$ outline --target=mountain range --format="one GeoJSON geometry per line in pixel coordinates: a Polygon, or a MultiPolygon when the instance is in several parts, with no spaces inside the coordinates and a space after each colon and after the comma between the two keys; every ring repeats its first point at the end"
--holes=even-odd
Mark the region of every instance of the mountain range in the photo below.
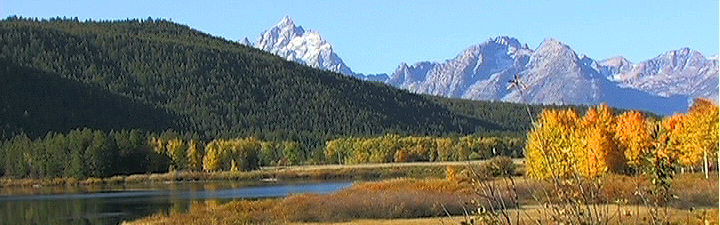
{"type": "Polygon", "coordinates": [[[413,92],[455,98],[540,104],[570,104],[591,105],[603,103],[616,107],[645,110],[660,114],[669,114],[675,112],[684,112],[692,98],[701,97],[718,100],[718,56],[707,58],[698,52],[687,48],[668,51],[654,58],[634,64],[621,56],[598,60],[578,54],[567,45],[552,38],[545,39],[536,49],[531,49],[513,37],[499,36],[462,50],[456,57],[442,62],[423,61],[412,64],[402,63],[390,75],[384,74],[367,75],[353,72],[332,49],[331,45],[315,31],[306,31],[300,26],[296,26],[289,17],[284,17],[281,22],[261,34],[259,39],[254,44],[244,38],[243,44],[273,53],[286,59],[365,80],[377,81],[413,92]],[[508,90],[507,82],[517,76],[522,87],[508,90]]]}

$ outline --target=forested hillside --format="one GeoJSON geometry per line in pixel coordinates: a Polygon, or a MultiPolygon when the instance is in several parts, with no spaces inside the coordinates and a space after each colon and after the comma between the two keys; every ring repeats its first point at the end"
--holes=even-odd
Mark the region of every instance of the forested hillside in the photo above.
{"type": "Polygon", "coordinates": [[[106,89],[77,81],[65,79],[59,75],[13,64],[4,59],[0,59],[0,89],[2,93],[0,97],[0,113],[1,137],[10,137],[13,133],[24,132],[30,136],[37,137],[43,136],[49,131],[66,131],[80,127],[92,127],[104,130],[118,130],[129,127],[135,127],[157,132],[174,127],[175,116],[161,109],[140,103],[125,96],[112,93],[106,89]]]}
{"type": "Polygon", "coordinates": [[[42,135],[49,130],[64,132],[77,126],[96,128],[119,128],[99,122],[110,114],[117,118],[108,119],[109,123],[120,124],[129,116],[134,117],[129,121],[151,119],[158,123],[128,122],[121,128],[159,129],[172,128],[185,132],[197,132],[206,138],[259,135],[275,138],[316,139],[339,135],[374,135],[389,131],[401,133],[420,134],[467,133],[500,129],[490,122],[457,114],[423,97],[379,84],[371,83],[289,62],[267,53],[202,33],[185,26],[162,20],[133,20],[110,22],[80,22],[75,20],[57,19],[39,21],[17,18],[8,18],[0,23],[0,58],[7,69],[3,70],[3,75],[27,86],[22,92],[15,93],[3,88],[3,110],[14,113],[2,118],[3,130],[6,138],[21,130],[34,136],[42,135]],[[128,104],[147,109],[140,112],[168,112],[162,116],[142,114],[128,115],[113,112],[113,106],[128,111],[129,107],[121,107],[110,98],[127,99],[128,104]],[[81,122],[60,122],[38,125],[39,121],[53,120],[50,115],[66,119],[67,108],[73,108],[83,115],[81,122]],[[26,93],[51,93],[67,103],[43,104],[39,100],[53,100],[26,93]],[[65,83],[72,83],[86,95],[61,91],[65,83]],[[45,79],[53,85],[31,85],[33,79],[45,79]],[[18,111],[28,118],[19,122],[15,117],[18,111]],[[87,102],[87,106],[74,103],[68,99],[87,102]],[[171,118],[171,124],[166,124],[166,118],[171,118]]]}

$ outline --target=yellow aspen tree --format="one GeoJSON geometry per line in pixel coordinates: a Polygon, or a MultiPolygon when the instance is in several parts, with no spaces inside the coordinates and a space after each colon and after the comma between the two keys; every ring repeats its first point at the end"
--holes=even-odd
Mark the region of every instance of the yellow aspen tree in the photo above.
{"type": "Polygon", "coordinates": [[[678,160],[681,164],[686,160],[682,159],[681,150],[683,140],[682,133],[683,128],[683,124],[686,119],[686,115],[677,113],[670,116],[664,117],[661,123],[662,129],[665,131],[659,142],[665,143],[664,147],[658,150],[657,154],[662,154],[667,156],[666,158],[672,161],[678,160]]]}
{"type": "Polygon", "coordinates": [[[352,138],[352,150],[350,156],[347,160],[347,163],[352,164],[356,164],[368,162],[370,158],[370,154],[369,150],[371,145],[372,145],[372,141],[366,139],[356,138],[352,138]]]}
{"type": "Polygon", "coordinates": [[[437,153],[437,157],[436,161],[449,161],[451,157],[452,145],[452,141],[450,138],[444,137],[446,138],[436,138],[435,141],[436,149],[437,153]]]}
{"type": "Polygon", "coordinates": [[[613,117],[609,108],[604,103],[597,106],[589,108],[582,120],[580,128],[576,130],[576,135],[575,139],[576,145],[576,155],[578,168],[582,175],[591,177],[599,175],[608,171],[608,170],[616,172],[622,171],[624,167],[624,156],[618,150],[613,139],[612,125],[613,121],[613,117]]]}
{"type": "Polygon", "coordinates": [[[187,155],[186,157],[188,161],[188,168],[192,171],[198,171],[202,169],[202,155],[200,151],[199,152],[198,143],[196,140],[192,139],[188,142],[187,149],[187,155]]]}
{"type": "Polygon", "coordinates": [[[467,141],[462,138],[460,138],[457,143],[454,144],[452,150],[454,156],[452,160],[459,161],[464,161],[469,159],[470,152],[470,148],[467,141]]]}
{"type": "Polygon", "coordinates": [[[687,115],[686,119],[682,125],[682,129],[683,143],[680,149],[682,162],[686,165],[691,166],[697,165],[701,160],[705,153],[707,158],[716,158],[718,150],[718,106],[707,100],[700,98],[696,98],[687,115]]]}
{"type": "Polygon", "coordinates": [[[530,178],[542,179],[552,177],[560,177],[569,175],[574,169],[575,163],[572,142],[574,131],[578,123],[578,118],[576,113],[572,109],[562,110],[545,109],[536,121],[531,131],[529,132],[525,148],[526,156],[527,173],[530,178]]]}
{"type": "Polygon", "coordinates": [[[336,139],[330,140],[325,142],[325,146],[323,150],[323,153],[327,162],[334,163],[342,164],[342,160],[340,154],[340,146],[341,138],[336,139]]]}
{"type": "Polygon", "coordinates": [[[204,157],[203,158],[203,170],[207,171],[208,172],[218,171],[220,168],[220,146],[219,140],[213,140],[213,141],[207,144],[205,148],[206,153],[204,157]]]}
{"type": "Polygon", "coordinates": [[[168,156],[171,158],[171,163],[175,169],[180,170],[187,168],[187,162],[186,158],[187,154],[187,148],[182,139],[178,138],[173,138],[167,142],[166,148],[168,156]]]}
{"type": "Polygon", "coordinates": [[[643,115],[636,111],[629,111],[617,116],[614,127],[615,139],[618,147],[625,157],[629,165],[638,168],[641,163],[640,155],[650,147],[651,139],[646,127],[646,123],[643,115]]]}
{"type": "Polygon", "coordinates": [[[149,141],[150,146],[153,151],[153,152],[161,154],[166,154],[165,145],[164,140],[160,137],[151,137],[149,141]]]}

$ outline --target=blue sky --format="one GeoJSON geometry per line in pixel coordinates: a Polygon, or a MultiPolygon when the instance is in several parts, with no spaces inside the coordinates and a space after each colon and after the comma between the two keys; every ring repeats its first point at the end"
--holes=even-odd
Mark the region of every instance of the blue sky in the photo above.
{"type": "Polygon", "coordinates": [[[3,18],[12,15],[43,18],[62,16],[86,19],[165,18],[229,40],[240,40],[246,36],[253,41],[265,30],[277,23],[286,15],[305,28],[317,31],[332,44],[335,51],[353,71],[365,73],[391,73],[400,62],[414,63],[422,60],[439,61],[454,57],[463,49],[496,36],[504,35],[514,37],[534,50],[544,38],[554,38],[570,46],[579,54],[585,54],[597,60],[621,54],[633,62],[652,58],[668,50],[689,47],[709,56],[717,54],[719,38],[718,0],[668,1],[661,0],[645,1],[470,1],[418,1],[331,0],[323,1],[305,0],[271,1],[98,1],[82,0],[70,1],[48,0],[0,0],[0,10],[3,18]]]}

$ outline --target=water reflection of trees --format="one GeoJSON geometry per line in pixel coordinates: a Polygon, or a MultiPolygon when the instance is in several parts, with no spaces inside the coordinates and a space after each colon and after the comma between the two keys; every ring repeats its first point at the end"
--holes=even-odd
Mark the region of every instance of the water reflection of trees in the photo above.
{"type": "Polygon", "coordinates": [[[4,199],[0,196],[0,224],[118,224],[122,222],[156,214],[165,215],[172,215],[210,208],[215,208],[230,200],[220,200],[214,199],[202,200],[198,199],[216,196],[213,192],[244,187],[251,184],[238,182],[213,182],[209,183],[152,184],[117,186],[55,186],[38,188],[26,187],[2,188],[0,191],[9,198],[4,199]],[[154,190],[160,192],[130,197],[120,197],[102,196],[102,193],[112,193],[116,191],[131,192],[131,190],[154,190]],[[95,193],[101,196],[76,196],[58,199],[58,194],[82,194],[85,193],[95,193]],[[44,197],[41,195],[55,195],[44,197]]]}

